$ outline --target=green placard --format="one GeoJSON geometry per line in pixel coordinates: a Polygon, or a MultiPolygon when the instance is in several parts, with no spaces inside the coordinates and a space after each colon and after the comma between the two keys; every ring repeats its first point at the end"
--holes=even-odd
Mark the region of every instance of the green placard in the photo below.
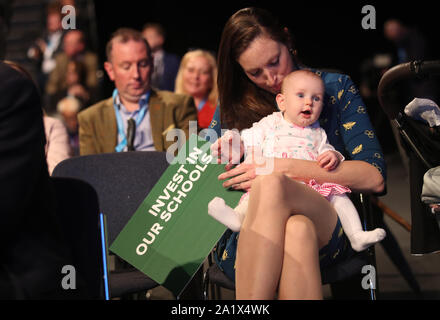
{"type": "Polygon", "coordinates": [[[227,228],[209,216],[207,210],[209,202],[216,196],[222,197],[229,206],[235,207],[243,193],[225,189],[217,178],[224,170],[225,165],[217,164],[212,159],[209,148],[210,143],[200,138],[196,135],[192,135],[185,145],[140,206],[112,244],[110,250],[123,259],[178,296],[182,291],[211,251],[227,228]]]}

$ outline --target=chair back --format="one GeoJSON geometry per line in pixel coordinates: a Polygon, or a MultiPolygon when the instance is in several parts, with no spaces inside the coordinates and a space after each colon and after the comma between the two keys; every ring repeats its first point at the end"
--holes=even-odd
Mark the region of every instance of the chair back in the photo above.
{"type": "Polygon", "coordinates": [[[100,210],[107,218],[108,241],[110,246],[115,239],[149,193],[168,166],[165,152],[147,151],[135,151],[133,152],[111,153],[82,156],[67,159],[58,164],[53,172],[53,176],[69,177],[83,180],[89,183],[96,191],[98,195],[100,210]]]}
{"type": "Polygon", "coordinates": [[[59,219],[64,237],[72,251],[73,259],[73,265],[77,281],[83,280],[81,285],[86,287],[87,299],[104,299],[103,287],[104,288],[103,266],[99,220],[99,211],[98,198],[94,189],[87,183],[83,181],[69,178],[50,177],[54,187],[56,206],[56,212],[59,219]]]}
{"type": "Polygon", "coordinates": [[[397,65],[387,71],[380,80],[377,91],[379,103],[390,120],[396,119],[405,106],[400,105],[393,94],[392,89],[394,89],[396,85],[406,80],[425,79],[435,76],[440,76],[440,60],[434,61],[413,61],[397,65]]]}

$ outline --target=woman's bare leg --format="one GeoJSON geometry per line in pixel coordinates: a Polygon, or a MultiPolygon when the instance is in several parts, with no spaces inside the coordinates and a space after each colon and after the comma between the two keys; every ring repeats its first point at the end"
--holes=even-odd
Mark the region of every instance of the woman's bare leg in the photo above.
{"type": "MultiPolygon", "coordinates": [[[[269,225],[264,226],[263,219],[255,222],[254,216],[258,216],[257,211],[263,212],[267,209],[257,201],[252,201],[252,198],[259,199],[263,198],[260,187],[252,188],[249,200],[248,212],[243,222],[238,242],[236,262],[236,299],[274,299],[275,297],[281,270],[281,266],[283,258],[283,251],[281,246],[284,227],[283,219],[272,219],[269,225]]],[[[257,179],[253,184],[259,184],[257,179]]]]}
{"type": "Polygon", "coordinates": [[[284,257],[278,295],[278,299],[305,299],[310,300],[323,299],[322,290],[321,275],[319,265],[319,254],[318,241],[316,231],[312,221],[307,217],[300,215],[294,215],[288,219],[286,227],[285,238],[284,257]]]}
{"type": "MultiPolygon", "coordinates": [[[[249,200],[249,209],[241,230],[238,245],[236,267],[236,299],[274,299],[278,286],[282,289],[281,293],[283,298],[289,299],[304,298],[304,295],[298,296],[285,290],[286,286],[292,285],[302,287],[301,283],[288,283],[301,280],[305,283],[320,283],[320,274],[312,270],[320,269],[316,258],[318,254],[317,249],[327,244],[330,239],[336,223],[337,216],[327,200],[310,188],[279,174],[275,174],[267,176],[260,176],[253,182],[249,200]],[[313,223],[306,223],[306,228],[311,234],[307,241],[311,244],[301,246],[293,241],[291,236],[286,237],[286,227],[289,226],[289,236],[291,226],[300,220],[293,219],[288,225],[289,218],[295,214],[304,215],[313,223]],[[293,261],[298,261],[302,270],[311,270],[299,278],[299,268],[288,269],[283,267],[283,261],[290,265],[293,261]],[[301,261],[291,255],[303,257],[301,261]]],[[[314,291],[310,296],[317,297],[314,291]]]]}

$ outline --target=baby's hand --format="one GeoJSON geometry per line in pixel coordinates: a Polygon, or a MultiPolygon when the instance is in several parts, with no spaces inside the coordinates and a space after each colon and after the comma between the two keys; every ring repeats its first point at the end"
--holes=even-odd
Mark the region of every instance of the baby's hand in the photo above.
{"type": "Polygon", "coordinates": [[[335,169],[339,164],[341,160],[339,157],[338,153],[334,151],[327,151],[318,156],[317,161],[319,166],[329,171],[335,169]]]}
{"type": "Polygon", "coordinates": [[[215,157],[217,157],[218,163],[227,163],[226,170],[228,170],[235,164],[239,164],[240,160],[244,153],[244,146],[239,133],[235,130],[229,130],[211,146],[211,154],[215,157]]]}

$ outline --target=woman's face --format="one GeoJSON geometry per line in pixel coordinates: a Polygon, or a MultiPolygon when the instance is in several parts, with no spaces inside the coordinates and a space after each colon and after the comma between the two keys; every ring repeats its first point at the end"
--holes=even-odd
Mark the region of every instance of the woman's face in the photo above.
{"type": "Polygon", "coordinates": [[[74,63],[69,63],[67,67],[66,78],[66,82],[68,86],[79,83],[80,81],[78,72],[74,63]]]}
{"type": "Polygon", "coordinates": [[[249,79],[259,87],[274,94],[281,92],[281,84],[285,76],[294,70],[292,59],[287,46],[270,38],[266,35],[261,35],[253,40],[249,46],[238,58],[238,62],[249,79]]]}
{"type": "Polygon", "coordinates": [[[190,95],[194,97],[200,97],[204,98],[208,96],[212,88],[213,83],[212,74],[212,69],[208,61],[205,57],[201,56],[197,56],[190,59],[187,63],[183,71],[183,84],[185,92],[190,95]]]}

